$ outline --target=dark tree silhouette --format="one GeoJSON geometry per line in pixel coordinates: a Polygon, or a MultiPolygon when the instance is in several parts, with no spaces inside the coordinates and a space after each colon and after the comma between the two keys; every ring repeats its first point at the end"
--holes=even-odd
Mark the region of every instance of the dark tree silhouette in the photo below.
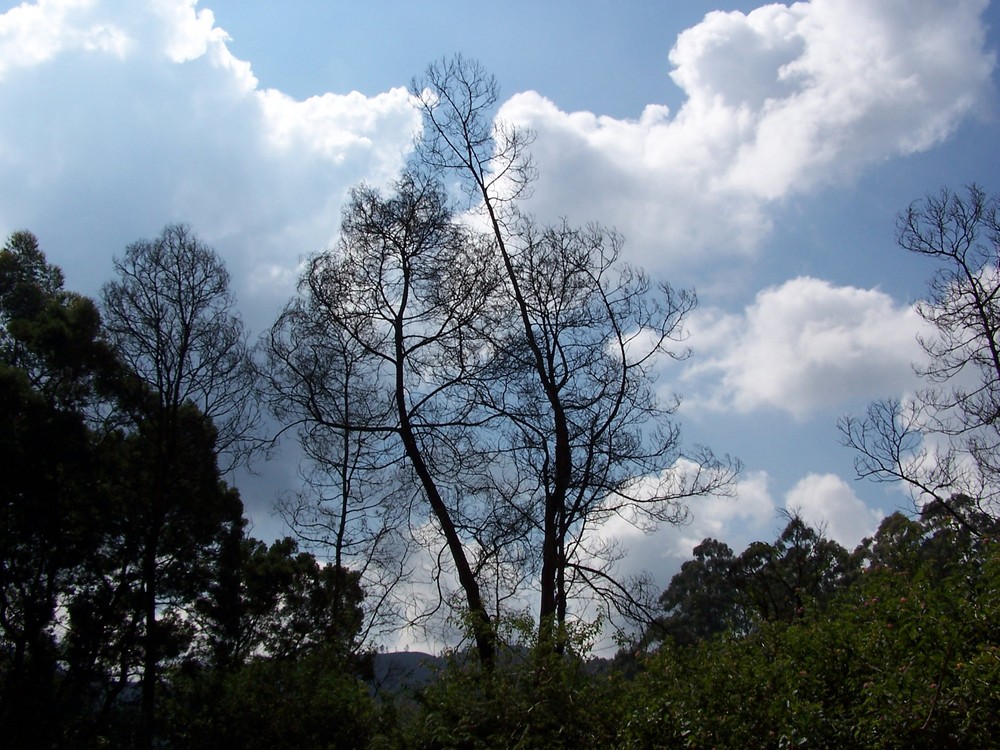
{"type": "Polygon", "coordinates": [[[249,456],[258,419],[255,391],[256,375],[248,351],[242,322],[235,314],[228,273],[214,251],[200,242],[186,225],[170,225],[156,240],[134,242],[114,264],[119,277],[101,290],[106,334],[125,364],[142,380],[151,396],[142,412],[134,415],[134,440],[141,468],[134,476],[134,497],[143,501],[128,507],[140,538],[138,545],[140,587],[143,604],[141,685],[145,745],[152,742],[159,663],[169,644],[161,637],[160,612],[171,595],[167,563],[190,559],[182,552],[206,541],[199,528],[187,528],[186,522],[203,523],[211,531],[221,522],[240,523],[241,513],[219,493],[216,458],[224,460],[223,474],[249,456]],[[210,463],[198,449],[212,450],[210,463]]]}
{"type": "Polygon", "coordinates": [[[855,450],[857,475],[883,482],[902,482],[918,506],[933,502],[973,533],[984,531],[978,521],[996,518],[1000,496],[1000,340],[1000,198],[987,196],[978,186],[970,186],[964,196],[944,190],[912,205],[898,220],[898,242],[903,249],[940,263],[929,285],[928,297],[917,303],[916,310],[932,329],[919,340],[930,362],[916,369],[927,385],[910,400],[888,399],[872,403],[864,417],[846,417],[840,422],[843,443],[855,450]],[[956,496],[973,502],[954,503],[956,496]]]}
{"type": "Polygon", "coordinates": [[[417,151],[418,165],[434,174],[456,176],[467,192],[469,208],[484,219],[501,276],[505,327],[495,342],[500,379],[486,384],[481,398],[500,420],[517,481],[506,501],[528,511],[537,532],[540,627],[543,633],[566,622],[569,599],[589,591],[618,610],[641,615],[647,603],[611,572],[616,551],[600,547],[595,527],[615,514],[642,525],[683,518],[685,500],[727,490],[739,465],[701,448],[685,458],[671,414],[677,403],[659,404],[651,386],[653,365],[662,357],[683,358],[687,350],[679,348],[685,315],[696,305],[693,292],[679,292],[666,284],[652,285],[644,274],[619,262],[620,237],[603,228],[540,227],[519,209],[519,201],[528,194],[534,174],[529,152],[533,134],[492,118],[499,96],[496,81],[474,62],[458,56],[432,65],[410,87],[425,120],[417,151]]]}
{"type": "Polygon", "coordinates": [[[443,552],[456,575],[483,662],[491,662],[494,650],[491,623],[477,572],[482,567],[468,538],[488,523],[475,483],[482,464],[468,432],[475,426],[474,402],[468,396],[470,378],[484,340],[476,328],[485,324],[493,275],[475,236],[455,222],[439,185],[406,175],[388,198],[369,188],[356,189],[344,214],[338,251],[312,257],[301,283],[301,298],[291,304],[272,332],[269,350],[282,410],[305,424],[307,449],[328,448],[330,458],[348,472],[340,476],[340,490],[349,502],[371,503],[372,497],[351,498],[348,486],[361,468],[370,478],[363,487],[374,487],[376,476],[385,488],[380,505],[393,517],[403,508],[411,529],[418,530],[432,521],[446,548],[435,552],[439,560],[443,552]]]}

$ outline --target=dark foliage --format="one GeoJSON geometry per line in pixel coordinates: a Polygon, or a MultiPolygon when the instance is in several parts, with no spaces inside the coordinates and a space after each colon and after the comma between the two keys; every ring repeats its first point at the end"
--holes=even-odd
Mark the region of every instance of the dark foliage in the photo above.
{"type": "Polygon", "coordinates": [[[861,573],[861,554],[850,554],[837,543],[824,537],[794,514],[774,543],[754,542],[737,557],[727,545],[708,538],[694,548],[695,559],[685,562],[659,599],[665,613],[645,635],[643,642],[648,643],[667,638],[680,645],[691,645],[717,634],[747,635],[761,624],[769,622],[791,622],[804,614],[807,606],[822,608],[861,573]]]}

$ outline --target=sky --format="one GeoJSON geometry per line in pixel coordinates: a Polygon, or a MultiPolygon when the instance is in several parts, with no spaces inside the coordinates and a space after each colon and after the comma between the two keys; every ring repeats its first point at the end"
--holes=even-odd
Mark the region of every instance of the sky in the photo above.
{"type": "MultiPolygon", "coordinates": [[[[497,116],[536,131],[532,154],[540,173],[528,208],[543,220],[600,221],[625,235],[624,258],[677,287],[697,289],[700,305],[687,323],[694,357],[661,370],[657,387],[683,397],[678,417],[686,442],[702,443],[744,462],[736,498],[712,498],[692,504],[690,524],[647,535],[622,523],[604,528],[632,550],[623,570],[649,570],[664,586],[701,539],[713,535],[739,551],[752,540],[774,538],[792,508],[849,548],[874,531],[883,515],[913,506],[897,487],[855,481],[852,454],[838,443],[837,418],[861,412],[870,400],[913,392],[921,321],[912,308],[935,267],[895,246],[895,216],[926,194],[976,183],[995,193],[1000,152],[996,59],[1000,9],[985,0],[814,0],[789,4],[582,0],[503,3],[306,0],[280,4],[260,0],[42,0],[0,4],[0,235],[29,228],[72,290],[95,296],[112,275],[112,258],[134,240],[155,237],[167,223],[186,222],[226,260],[244,318],[256,336],[268,327],[293,290],[302,258],[334,245],[345,195],[360,182],[383,186],[400,171],[419,123],[405,88],[431,61],[458,53],[475,58],[497,77],[503,95],[497,116]]],[[[285,533],[271,509],[277,496],[295,489],[295,464],[289,450],[239,483],[258,536],[285,533]]]]}

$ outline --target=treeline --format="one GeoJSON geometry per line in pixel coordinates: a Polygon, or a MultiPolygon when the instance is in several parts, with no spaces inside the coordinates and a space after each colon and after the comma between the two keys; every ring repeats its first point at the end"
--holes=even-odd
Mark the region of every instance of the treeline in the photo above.
{"type": "MultiPolygon", "coordinates": [[[[704,539],[658,599],[658,615],[612,663],[589,657],[597,626],[562,623],[556,651],[531,616],[497,619],[495,660],[486,663],[461,647],[428,685],[396,695],[380,694],[372,679],[372,653],[363,645],[365,595],[358,572],[319,561],[288,538],[268,545],[249,536],[238,493],[224,482],[219,463],[244,461],[254,447],[254,421],[236,399],[216,417],[229,428],[227,443],[197,404],[197,381],[186,372],[243,372],[241,356],[207,366],[218,336],[203,339],[203,353],[190,357],[201,317],[186,306],[191,298],[236,332],[222,340],[229,354],[241,339],[237,318],[225,316],[231,302],[222,263],[183,227],[168,227],[158,240],[131,245],[125,256],[136,279],[132,326],[110,329],[91,300],[64,290],[60,269],[48,264],[33,234],[15,232],[0,253],[0,402],[5,469],[0,512],[0,710],[5,747],[417,747],[992,747],[1000,708],[1000,565],[996,520],[980,500],[959,494],[925,504],[915,520],[896,512],[854,551],[846,550],[794,516],[773,543],[755,542],[738,554],[718,540],[704,539]],[[177,295],[158,273],[190,264],[197,257],[210,295],[177,295]],[[149,320],[159,320],[155,369],[137,340],[149,320]],[[178,327],[173,338],[163,337],[167,320],[178,327]],[[149,377],[166,368],[173,377],[149,377]]],[[[208,407],[224,402],[220,380],[210,378],[208,407]]],[[[103,292],[103,300],[123,298],[124,274],[103,292]]]]}
{"type": "Polygon", "coordinates": [[[239,739],[245,732],[278,741],[267,725],[291,730],[277,718],[298,684],[304,698],[322,684],[345,699],[368,697],[353,676],[366,668],[354,641],[363,626],[358,573],[321,563],[288,538],[268,545],[248,536],[239,494],[223,480],[219,463],[244,460],[253,438],[253,393],[245,390],[251,374],[239,320],[231,314],[228,278],[218,258],[183,227],[168,227],[157,241],[135,243],[116,263],[120,276],[103,290],[104,319],[93,301],[64,289],[61,271],[48,263],[32,233],[13,233],[0,253],[0,452],[5,459],[0,498],[0,723],[4,748],[198,746],[202,737],[239,739]],[[227,729],[207,733],[199,721],[208,716],[227,729]]]}
{"type": "Polygon", "coordinates": [[[530,648],[514,650],[508,663],[490,674],[456,660],[424,694],[399,746],[427,748],[491,748],[596,747],[619,748],[883,748],[996,747],[1000,705],[1000,548],[997,522],[984,518],[974,534],[940,506],[933,506],[915,520],[896,512],[884,520],[877,533],[850,552],[794,518],[774,543],[755,542],[738,555],[716,540],[705,539],[662,596],[663,615],[637,642],[622,650],[610,665],[585,659],[588,632],[578,631],[572,657],[555,658],[530,648]]]}

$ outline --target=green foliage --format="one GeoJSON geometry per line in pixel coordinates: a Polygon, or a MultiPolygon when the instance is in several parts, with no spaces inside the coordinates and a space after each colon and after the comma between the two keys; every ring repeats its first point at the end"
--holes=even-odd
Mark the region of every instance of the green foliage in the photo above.
{"type": "Polygon", "coordinates": [[[295,748],[303,750],[324,750],[364,748],[375,734],[378,710],[366,687],[332,649],[324,648],[290,659],[256,658],[233,670],[213,670],[190,666],[171,674],[164,712],[165,740],[171,748],[202,749],[232,747],[247,750],[270,750],[274,748],[295,748]]]}
{"type": "Polygon", "coordinates": [[[346,657],[357,652],[356,639],[363,622],[362,602],[364,597],[358,573],[332,565],[322,565],[312,554],[298,551],[297,542],[287,537],[268,545],[256,539],[243,537],[241,528],[234,540],[233,558],[221,562],[215,579],[209,583],[197,608],[205,621],[207,642],[213,663],[223,666],[243,663],[252,656],[265,656],[287,660],[318,649],[326,649],[346,657]]]}
{"type": "Polygon", "coordinates": [[[690,645],[720,633],[747,635],[761,623],[777,621],[790,622],[803,614],[807,603],[822,606],[857,576],[860,569],[860,556],[850,554],[834,541],[827,539],[794,515],[774,543],[754,542],[737,557],[726,544],[707,538],[694,549],[694,559],[684,563],[660,598],[660,603],[666,614],[644,635],[643,644],[668,637],[680,645],[690,645]]]}
{"type": "MultiPolygon", "coordinates": [[[[690,649],[666,644],[646,660],[627,700],[634,707],[623,728],[624,747],[746,748],[817,747],[836,748],[993,747],[992,733],[1000,710],[1000,591],[1000,545],[969,540],[965,546],[954,545],[948,567],[943,569],[937,556],[928,556],[915,567],[873,566],[821,611],[811,605],[796,622],[767,622],[746,637],[719,636],[690,649]]],[[[873,544],[882,559],[905,556],[913,537],[896,518],[886,523],[873,544]],[[894,538],[905,546],[894,556],[886,549],[894,538]]],[[[956,529],[936,528],[927,520],[921,524],[923,544],[930,551],[956,529]]]]}
{"type": "Polygon", "coordinates": [[[110,477],[111,455],[90,429],[85,408],[100,399],[98,385],[113,382],[118,375],[111,352],[100,338],[99,319],[92,302],[62,291],[62,272],[47,263],[33,234],[18,231],[0,252],[0,422],[0,449],[5,468],[0,489],[0,721],[8,747],[35,746],[49,738],[56,743],[60,730],[86,711],[88,682],[79,680],[69,637],[60,639],[57,618],[62,607],[71,612],[81,586],[81,573],[99,552],[109,508],[105,491],[110,477]]]}
{"type": "Polygon", "coordinates": [[[13,321],[30,321],[38,318],[51,300],[62,292],[63,278],[61,271],[56,267],[48,264],[35,236],[26,230],[13,233],[0,252],[0,322],[3,326],[2,336],[4,360],[9,362],[13,359],[14,349],[13,338],[8,329],[13,321]]]}
{"type": "Polygon", "coordinates": [[[65,410],[79,410],[102,399],[135,397],[127,373],[103,337],[100,316],[92,300],[63,290],[63,272],[47,262],[34,235],[24,231],[14,233],[0,252],[0,366],[17,371],[53,407],[65,410]]]}
{"type": "Polygon", "coordinates": [[[567,627],[556,637],[567,646],[562,654],[537,642],[535,627],[530,618],[506,622],[499,638],[508,644],[500,652],[495,668],[488,670],[466,652],[454,653],[435,681],[420,696],[420,709],[410,728],[409,745],[415,748],[576,748],[613,746],[616,723],[614,695],[621,689],[621,681],[613,674],[594,670],[584,659],[596,630],[592,627],[567,627]]]}
{"type": "Polygon", "coordinates": [[[680,644],[690,644],[724,631],[744,628],[740,596],[734,573],[736,560],[729,546],[713,539],[706,539],[693,549],[695,558],[684,563],[660,598],[660,605],[667,613],[647,636],[647,639],[668,637],[680,644]]]}

